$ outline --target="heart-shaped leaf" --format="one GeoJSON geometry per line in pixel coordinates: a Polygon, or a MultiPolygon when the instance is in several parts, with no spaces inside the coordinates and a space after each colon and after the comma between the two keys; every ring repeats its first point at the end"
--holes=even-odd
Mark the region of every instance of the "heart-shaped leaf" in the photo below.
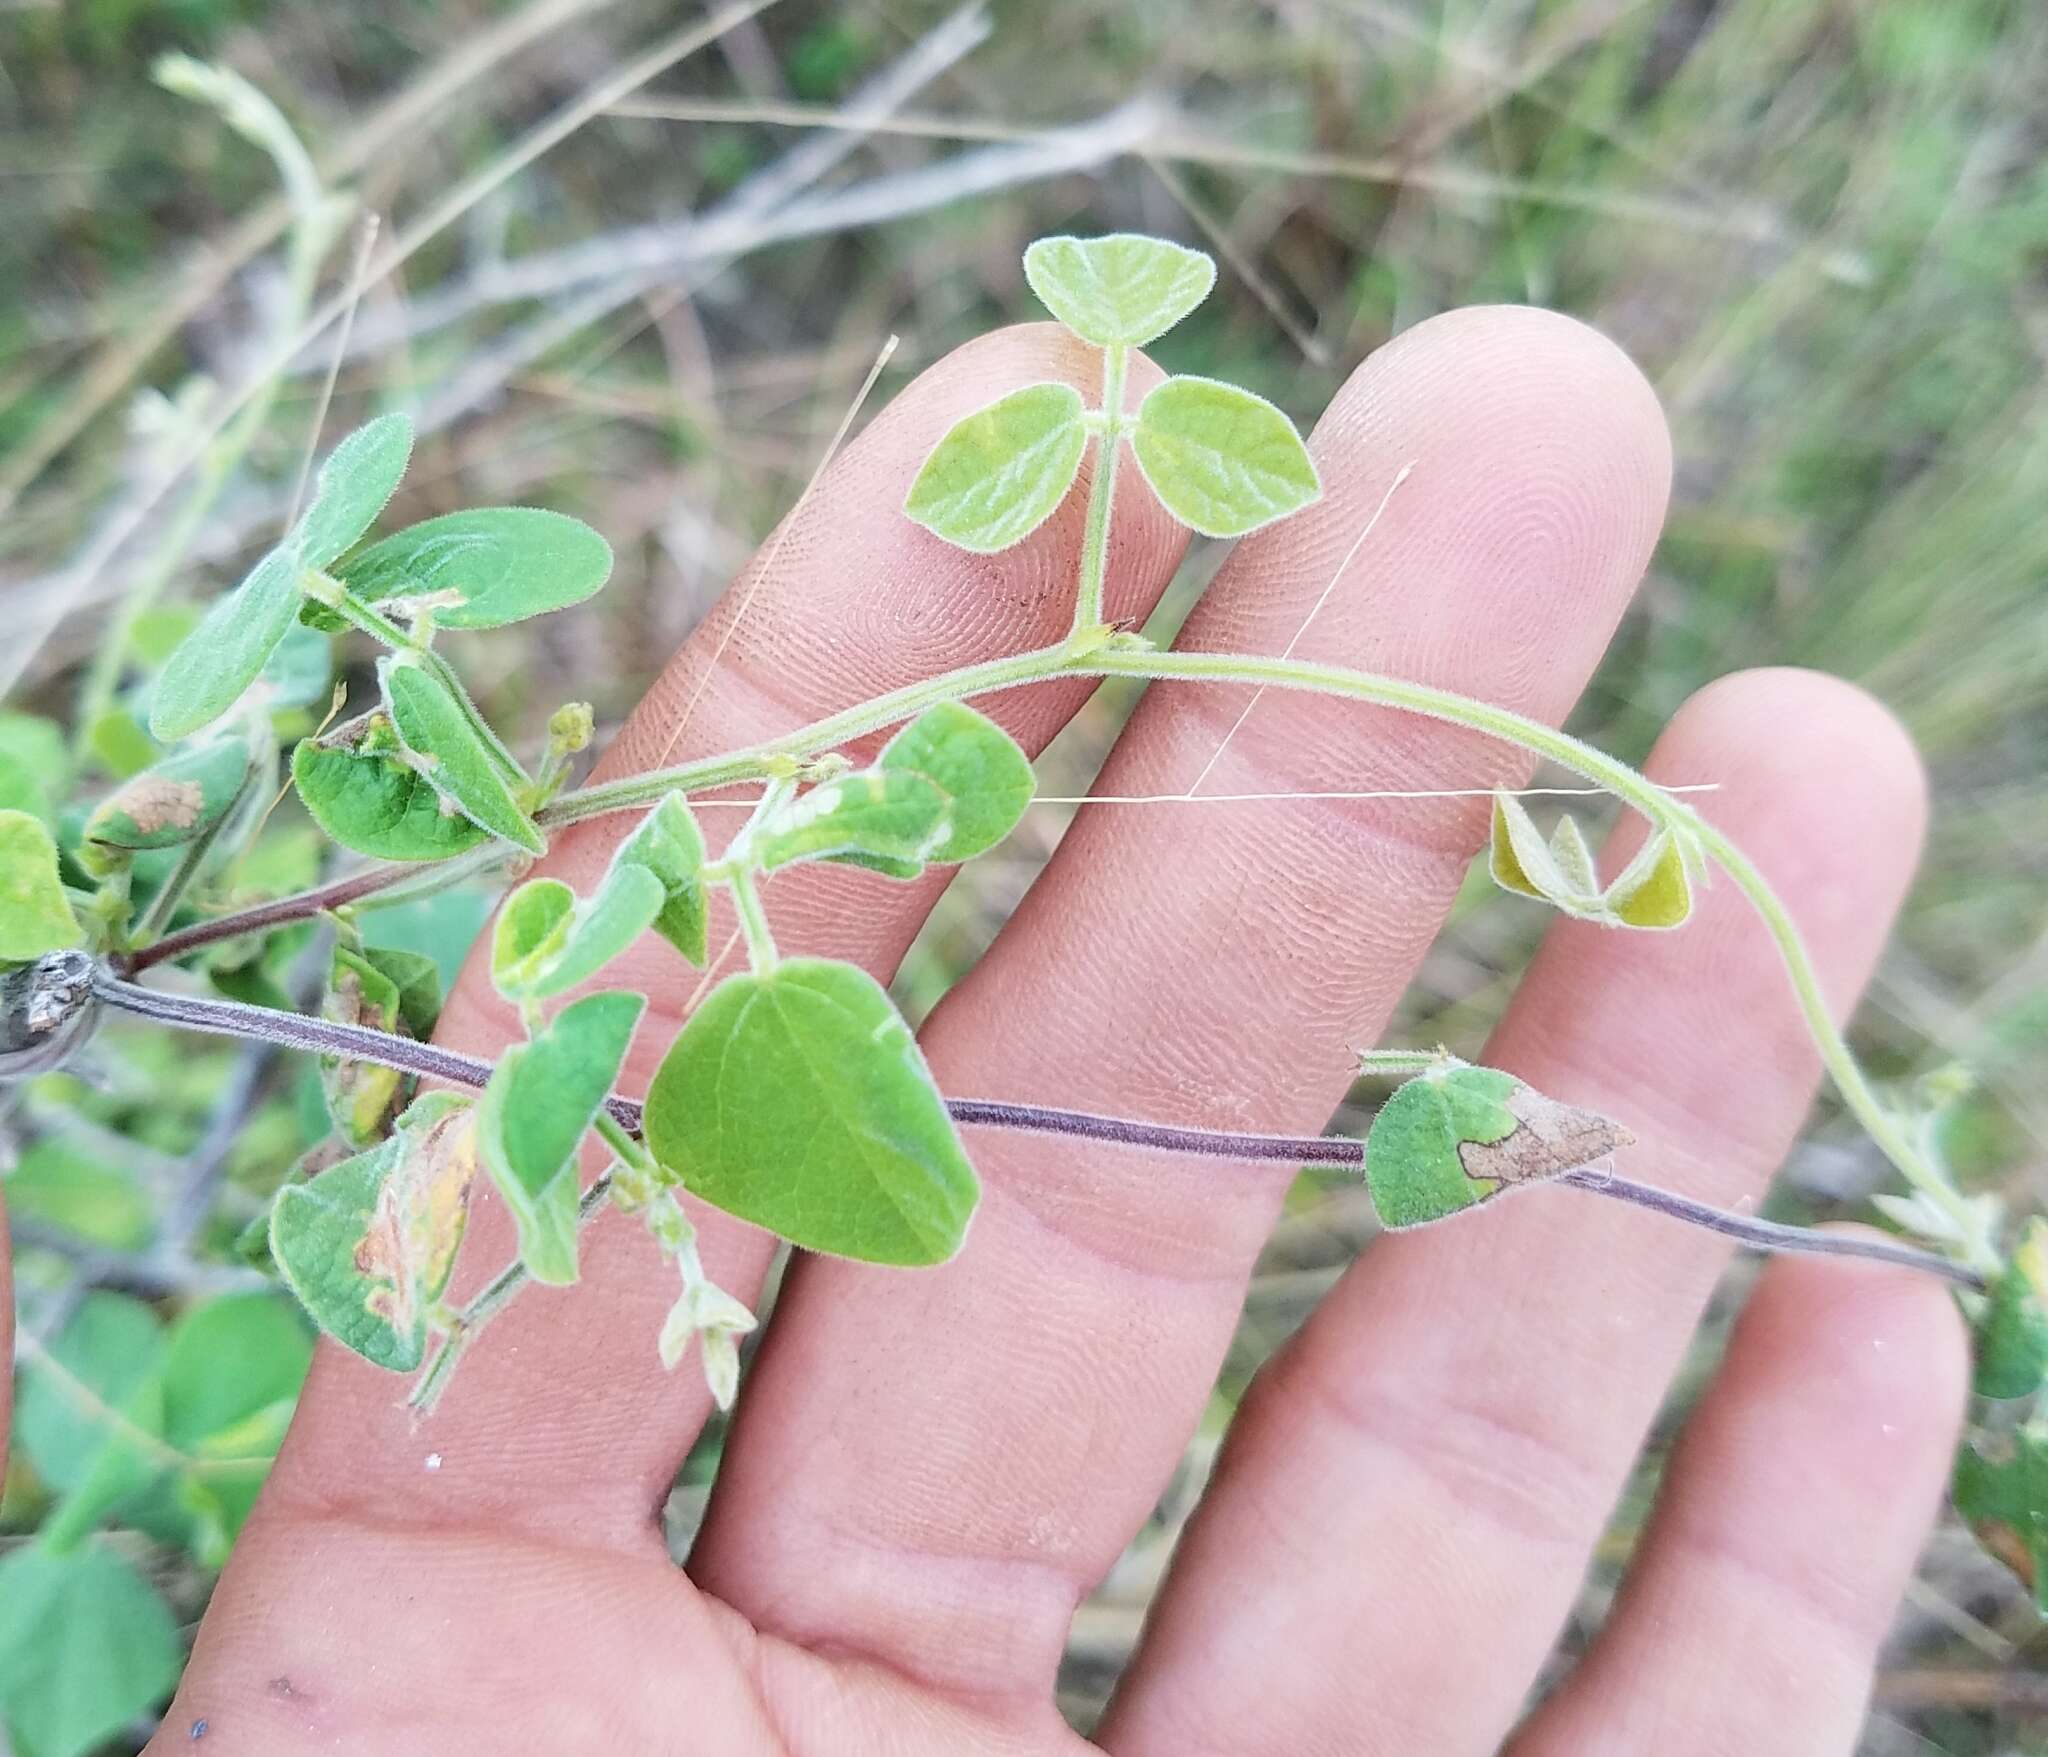
{"type": "Polygon", "coordinates": [[[640,865],[653,873],[664,888],[664,902],[652,925],[692,963],[701,967],[708,956],[708,905],[701,877],[705,851],[701,833],[682,793],[673,793],[663,798],[619,849],[614,863],[640,865]]]}
{"type": "Polygon", "coordinates": [[[1071,385],[1047,382],[1013,391],[959,422],[937,443],[913,483],[904,506],[908,517],[956,546],[977,553],[995,553],[1022,541],[1056,510],[1076,477],[1087,440],[1082,397],[1071,385]]]}
{"type": "Polygon", "coordinates": [[[1156,496],[1177,519],[1208,537],[1235,538],[1295,512],[1320,497],[1318,472],[1292,423],[1278,408],[1247,390],[1206,378],[1181,375],[1159,385],[1142,401],[1132,438],[1133,452],[1156,496]]]}
{"type": "Polygon", "coordinates": [[[79,1757],[101,1749],[132,1721],[156,1708],[173,1689],[183,1658],[176,1622],[164,1602],[128,1561],[113,1549],[94,1543],[58,1554],[37,1544],[24,1544],[0,1561],[0,1718],[15,1750],[27,1757],[79,1757]]]}
{"type": "Polygon", "coordinates": [[[353,556],[338,576],[356,596],[370,603],[398,596],[431,600],[436,625],[446,628],[492,628],[573,605],[593,595],[607,580],[614,560],[609,545],[593,528],[565,515],[534,508],[481,508],[452,513],[405,528],[353,556]]]}
{"type": "Polygon", "coordinates": [[[41,820],[25,811],[0,809],[0,963],[29,962],[47,953],[77,944],[82,936],[62,884],[56,847],[41,820]]]}
{"type": "Polygon", "coordinates": [[[322,570],[353,546],[373,524],[397,488],[410,458],[414,432],[408,417],[394,413],[378,417],[347,435],[329,454],[317,476],[314,493],[290,535],[305,568],[322,570]]]}
{"type": "Polygon", "coordinates": [[[810,1249],[888,1265],[923,1265],[944,1261],[958,1250],[979,1196],[978,1181],[909,1027],[874,978],[848,963],[794,958],[763,974],[731,977],[692,1015],[661,1065],[648,1095],[645,1117],[647,1146],[699,1198],[810,1249]]]}
{"type": "Polygon", "coordinates": [[[1024,253],[1024,272],[1034,294],[1063,325],[1096,346],[1146,344],[1182,320],[1206,298],[1215,281],[1215,264],[1205,253],[1145,235],[1125,233],[1088,238],[1057,236],[1036,240],[1024,253]]]}
{"type": "Polygon", "coordinates": [[[576,1280],[577,1148],[613,1085],[646,1001],[638,994],[611,992],[589,995],[562,1009],[539,1035],[504,1052],[478,1104],[478,1144],[483,1162],[515,1218],[521,1258],[536,1281],[563,1286],[576,1280]]]}
{"type": "Polygon", "coordinates": [[[497,836],[537,855],[545,851],[545,841],[514,795],[498,761],[450,687],[439,674],[408,654],[386,654],[379,662],[379,674],[391,720],[403,746],[435,791],[472,821],[497,836]]]}
{"type": "Polygon", "coordinates": [[[1407,1081],[1391,1094],[1376,1116],[1367,1141],[1366,1174],[1368,1187],[1382,1224],[1393,1229],[1427,1224],[1473,1207],[1502,1192],[1603,1163],[1632,1137],[1604,1116],[1552,1101],[1509,1074],[1487,1068],[1448,1064],[1407,1081]]]}
{"type": "Polygon", "coordinates": [[[284,1186],[273,1203],[269,1233],[271,1254],[282,1277],[320,1329],[374,1364],[396,1372],[411,1372],[422,1363],[426,1340],[424,1312],[415,1289],[402,1286],[368,1246],[382,1192],[401,1152],[396,1137],[329,1169],[307,1183],[284,1186]]]}
{"type": "Polygon", "coordinates": [[[215,600],[193,632],[175,650],[152,686],[149,730],[160,742],[173,743],[207,726],[229,710],[261,675],[265,666],[296,620],[301,600],[303,572],[310,564],[289,540],[262,558],[234,591],[215,600]]]}
{"type": "Polygon", "coordinates": [[[443,803],[442,797],[405,758],[398,736],[387,714],[374,713],[349,721],[317,739],[302,739],[294,749],[291,771],[302,801],[320,828],[339,844],[372,857],[402,861],[436,861],[465,851],[488,839],[485,830],[443,803]]]}

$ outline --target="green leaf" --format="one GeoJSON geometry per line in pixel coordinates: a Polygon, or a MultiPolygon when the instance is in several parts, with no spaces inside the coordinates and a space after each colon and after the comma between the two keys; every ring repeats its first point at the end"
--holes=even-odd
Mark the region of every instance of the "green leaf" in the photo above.
{"type": "Polygon", "coordinates": [[[102,1747],[133,1720],[153,1710],[172,1690],[183,1658],[176,1624],[161,1598],[129,1563],[112,1550],[96,1544],[60,1554],[29,1544],[0,1560],[0,1718],[21,1757],[78,1757],[102,1747]]]}
{"type": "Polygon", "coordinates": [[[577,1149],[615,1081],[646,1001],[640,994],[610,992],[589,995],[562,1009],[536,1038],[505,1050],[478,1104],[478,1144],[482,1160],[516,1220],[522,1260],[536,1280],[562,1286],[576,1281],[577,1149]]]}
{"type": "Polygon", "coordinates": [[[413,444],[413,426],[406,416],[393,413],[376,418],[339,441],[320,469],[312,498],[288,539],[298,550],[303,568],[324,570],[362,537],[385,507],[403,476],[413,444]]]}
{"type": "Polygon", "coordinates": [[[156,1474],[161,1465],[135,1437],[155,1438],[161,1431],[160,1368],[165,1340],[154,1311],[137,1299],[97,1290],[86,1297],[49,1347],[48,1361],[31,1360],[24,1368],[16,1419],[16,1438],[21,1451],[47,1486],[62,1493],[75,1493],[95,1483],[115,1491],[101,1497],[102,1508],[156,1474]]]}
{"type": "Polygon", "coordinates": [[[2041,1390],[2048,1375],[2048,1223],[2037,1217],[2030,1219],[2012,1260],[1993,1280],[1983,1308],[1974,1323],[1974,1391],[1980,1396],[2001,1401],[2029,1396],[2041,1390]]]}
{"type": "Polygon", "coordinates": [[[366,1266],[374,1260],[367,1248],[382,1192],[398,1160],[400,1145],[395,1137],[328,1170],[306,1183],[281,1188],[273,1206],[270,1225],[271,1253],[285,1281],[320,1329],[379,1367],[406,1373],[421,1365],[426,1341],[424,1314],[410,1291],[389,1273],[374,1276],[366,1266]]]}
{"type": "Polygon", "coordinates": [[[958,1251],[979,1196],[979,1183],[911,1032],[879,984],[852,964],[794,958],[763,974],[728,978],[690,1018],[653,1079],[645,1112],[646,1144],[700,1198],[807,1248],[877,1263],[918,1266],[943,1261],[958,1251]]]}
{"type": "Polygon", "coordinates": [[[576,902],[574,891],[561,880],[543,877],[526,881],[511,892],[498,913],[492,931],[491,972],[494,986],[509,999],[525,993],[533,979],[565,944],[573,922],[576,902]]]}
{"type": "Polygon", "coordinates": [[[496,627],[580,603],[602,588],[612,568],[612,552],[602,536],[580,521],[554,512],[529,508],[482,508],[453,513],[402,529],[353,557],[338,576],[359,598],[373,602],[396,596],[434,598],[434,620],[439,627],[469,629],[496,627]]]}
{"type": "Polygon", "coordinates": [[[1053,514],[1075,479],[1087,440],[1082,397],[1071,385],[1047,382],[1021,388],[964,418],[946,433],[925,461],[908,494],[904,510],[911,519],[956,546],[976,553],[995,553],[1021,541],[1053,514]]]}
{"type": "Polygon", "coordinates": [[[434,959],[424,953],[389,947],[365,946],[358,956],[387,979],[397,993],[399,1022],[407,1035],[423,1041],[430,1037],[438,1020],[441,1002],[440,968],[434,959]]]}
{"type": "Polygon", "coordinates": [[[253,753],[246,739],[227,737],[180,749],[125,782],[93,811],[82,831],[85,840],[105,848],[134,851],[188,845],[213,831],[240,798],[254,771],[253,753]]]}
{"type": "Polygon", "coordinates": [[[700,874],[705,859],[702,835],[682,793],[671,793],[661,800],[617,851],[614,864],[637,864],[652,872],[664,888],[664,902],[652,925],[693,964],[702,967],[708,956],[708,905],[700,874]]]}
{"type": "Polygon", "coordinates": [[[2013,1572],[2033,1592],[2037,1608],[2048,1613],[2048,1429],[2036,1420],[2020,1427],[1988,1451],[1973,1442],[1959,1454],[1951,1493],[1957,1510],[1984,1548],[2013,1572]]]}
{"type": "Polygon", "coordinates": [[[301,600],[303,572],[310,565],[290,540],[263,557],[234,591],[215,600],[195,630],[181,643],[153,684],[149,729],[160,742],[170,743],[194,733],[225,714],[258,678],[279,644],[294,625],[301,600]]]}
{"type": "Polygon", "coordinates": [[[1132,439],[1134,454],[1155,495],[1177,519],[1208,537],[1235,538],[1293,513],[1319,498],[1322,489],[1316,469],[1292,422],[1279,409],[1247,390],[1205,378],[1181,375],[1161,383],[1142,401],[1132,439]]]}
{"type": "Polygon", "coordinates": [[[374,713],[352,720],[317,739],[302,739],[294,749],[291,771],[302,801],[318,825],[336,842],[357,852],[388,860],[431,861],[462,853],[487,839],[487,831],[452,809],[444,809],[441,795],[407,761],[388,715],[374,713]]]}
{"type": "Polygon", "coordinates": [[[60,877],[57,851],[49,832],[38,818],[18,810],[0,810],[0,962],[27,962],[79,942],[82,933],[72,913],[60,877]]]}
{"type": "Polygon", "coordinates": [[[1206,254],[1149,236],[1125,233],[1088,238],[1057,236],[1037,240],[1024,253],[1024,272],[1034,294],[1069,330],[1097,346],[1146,344],[1182,320],[1206,298],[1215,281],[1215,264],[1206,254]]]}
{"type": "Polygon", "coordinates": [[[112,1251],[135,1251],[147,1244],[154,1231],[154,1207],[125,1166],[109,1164],[63,1135],[50,1132],[32,1140],[22,1148],[18,1162],[0,1184],[8,1211],[18,1218],[35,1220],[112,1251]]]}
{"type": "Polygon", "coordinates": [[[1376,1116],[1367,1140],[1367,1185],[1382,1224],[1391,1229],[1427,1224],[1480,1204],[1502,1192],[1602,1163],[1632,1137],[1609,1119],[1548,1099],[1510,1075],[1493,1069],[1451,1064],[1408,1080],[1391,1094],[1376,1116]]]}
{"type": "Polygon", "coordinates": [[[189,1308],[171,1328],[162,1373],[164,1438],[177,1450],[202,1459],[273,1455],[311,1360],[312,1342],[301,1316],[273,1293],[255,1292],[219,1296],[189,1308]],[[252,1422],[258,1422],[263,1439],[256,1441],[252,1422]]]}
{"type": "Polygon", "coordinates": [[[331,697],[334,673],[333,646],[326,633],[295,622],[268,659],[258,679],[268,695],[268,706],[274,711],[314,707],[325,708],[331,697]]]}
{"type": "Polygon", "coordinates": [[[87,731],[86,742],[93,760],[117,779],[125,779],[149,768],[162,754],[161,748],[135,716],[124,708],[117,707],[100,714],[87,731]]]}
{"type": "Polygon", "coordinates": [[[947,835],[925,858],[942,864],[963,861],[992,848],[1012,831],[1035,796],[1036,778],[1028,756],[994,721],[962,703],[948,701],[925,711],[899,731],[880,754],[878,767],[921,774],[945,795],[951,807],[947,835]]]}
{"type": "Polygon", "coordinates": [[[750,832],[748,856],[765,872],[798,860],[854,854],[906,864],[921,863],[948,839],[951,810],[946,796],[927,778],[911,771],[877,768],[840,775],[817,785],[769,815],[750,832]]]}
{"type": "Polygon", "coordinates": [[[545,851],[545,841],[515,797],[497,761],[451,689],[435,672],[405,654],[386,654],[379,662],[379,673],[391,719],[403,745],[437,793],[484,829],[537,855],[545,851]]]}

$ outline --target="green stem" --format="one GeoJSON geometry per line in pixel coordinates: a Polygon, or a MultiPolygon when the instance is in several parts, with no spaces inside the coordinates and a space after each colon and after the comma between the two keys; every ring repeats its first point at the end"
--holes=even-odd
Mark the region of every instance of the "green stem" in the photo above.
{"type": "Polygon", "coordinates": [[[1102,625],[1108,545],[1116,480],[1120,469],[1124,392],[1129,350],[1124,344],[1111,344],[1104,349],[1101,419],[1095,466],[1088,497],[1074,620],[1070,638],[1077,642],[1102,625]]]}
{"type": "Polygon", "coordinates": [[[779,957],[760,897],[755,873],[749,867],[733,867],[725,878],[735,904],[746,943],[752,974],[765,977],[779,964],[779,957]]]}
{"type": "MultiPolygon", "coordinates": [[[[417,1421],[429,1414],[445,1392],[462,1357],[478,1332],[522,1291],[529,1278],[524,1262],[514,1259],[456,1314],[455,1324],[407,1398],[407,1406],[417,1421]]],[[[577,1225],[580,1231],[589,1225],[609,1200],[612,1178],[608,1172],[596,1179],[579,1200],[577,1225]]]]}

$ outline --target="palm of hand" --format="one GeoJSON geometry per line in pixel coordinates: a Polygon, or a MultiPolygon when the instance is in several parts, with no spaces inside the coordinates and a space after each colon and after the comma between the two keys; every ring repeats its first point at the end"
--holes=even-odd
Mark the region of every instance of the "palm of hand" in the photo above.
{"type": "MultiPolygon", "coordinates": [[[[661,1372],[652,1343],[673,1282],[629,1224],[600,1222],[575,1290],[527,1296],[488,1333],[427,1428],[412,1432],[390,1379],[325,1350],[263,1504],[238,1548],[155,1750],[420,1752],[1047,1753],[1082,1748],[1055,1712],[1054,1679],[1073,1609],[1145,1521],[1199,1417],[1288,1174],[993,1137],[971,1143],[988,1191],[967,1250],[945,1269],[905,1274],[816,1259],[793,1266],[746,1389],[687,1580],[669,1565],[654,1513],[708,1411],[700,1385],[661,1372]]],[[[1846,1749],[1860,1716],[1871,1658],[1942,1481],[1962,1366],[1944,1296],[1893,1274],[1831,1264],[1772,1269],[1679,1453],[1618,1611],[1584,1663],[1517,1732],[1517,1715],[1723,1258],[1712,1242],[1555,1191],[1371,1249],[1255,1384],[1098,1738],[1118,1753],[1515,1751],[1846,1749]]],[[[1442,920],[1483,824],[1483,801],[1295,801],[1084,813],[991,952],[936,1013],[923,1039],[942,1088],[1226,1126],[1320,1128],[1442,920]]],[[[1425,324],[1364,366],[1317,429],[1326,501],[1242,546],[1195,615],[1206,644],[1362,660],[1555,718],[1567,711],[1645,563],[1667,490],[1668,444],[1647,387],[1606,343],[1555,317],[1484,310],[1425,324]],[[1302,627],[1395,470],[1416,470],[1348,576],[1302,627]]],[[[1093,371],[1084,353],[1041,326],[990,338],[933,369],[843,458],[657,688],[607,761],[618,772],[776,732],[816,708],[1058,633],[1080,534],[1073,505],[996,562],[944,550],[896,511],[919,456],[952,419],[1008,385],[1093,371]]],[[[1810,1098],[1812,1060],[1769,946],[1724,894],[1684,934],[1646,940],[1557,926],[1486,1058],[1630,1124],[1658,1181],[1727,1203],[1760,1189],[1810,1098]]],[[[1716,685],[1673,720],[1651,772],[1723,784],[1707,806],[1771,871],[1846,1007],[1880,946],[1923,811],[1911,751],[1881,711],[1825,679],[1763,672],[1716,685]]],[[[1516,770],[1483,741],[1395,716],[1268,697],[1235,733],[1205,792],[1491,786],[1516,770]]],[[[779,940],[891,971],[938,893],[813,869],[771,892],[779,940]]],[[[1233,725],[1241,693],[1159,692],[1138,711],[1102,776],[1113,797],[1185,789],[1233,725]]],[[[1142,615],[1178,560],[1178,537],[1134,487],[1114,529],[1110,614],[1142,615]]],[[[768,1267],[768,1240],[700,1214],[712,1277],[747,1298],[768,1267]]],[[[1014,736],[1039,748],[1081,699],[1063,686],[992,704],[1014,736]]],[[[477,980],[451,1006],[443,1037],[488,1052],[511,1031],[477,980]]],[[[624,826],[597,819],[549,857],[573,883],[598,870],[624,826]]],[[[689,992],[658,945],[638,973],[671,1027],[689,992]]],[[[510,1224],[486,1199],[466,1258],[488,1266],[509,1252],[510,1224]]]]}

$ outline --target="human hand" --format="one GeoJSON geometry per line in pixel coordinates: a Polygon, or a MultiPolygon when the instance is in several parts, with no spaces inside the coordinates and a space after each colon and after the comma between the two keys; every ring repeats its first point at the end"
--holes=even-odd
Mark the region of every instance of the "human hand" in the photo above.
{"type": "MultiPolygon", "coordinates": [[[[1152,1509],[1199,1416],[1290,1171],[986,1134],[969,1138],[986,1194],[966,1250],[936,1271],[796,1261],[749,1379],[687,1579],[669,1564],[656,1511],[708,1408],[702,1386],[654,1359],[674,1274],[616,1217],[592,1229],[578,1287],[528,1292],[482,1339],[429,1424],[415,1432],[390,1377],[325,1346],[261,1505],[239,1544],[154,1751],[431,1753],[1047,1754],[1084,1748],[1056,1715],[1052,1684],[1072,1611],[1152,1509]]],[[[1557,1190],[1374,1245],[1250,1394],[1099,1739],[1116,1753],[1488,1753],[1506,1741],[1726,1253],[1713,1239],[1557,1190]]],[[[1228,1127],[1320,1128],[1438,928],[1486,826],[1484,797],[1086,810],[991,952],[938,1009],[923,1040],[941,1089],[1228,1127]]],[[[1944,1480],[1965,1375],[1960,1327],[1942,1290],[1903,1273],[1823,1261],[1772,1267],[1683,1443],[1617,1611],[1587,1660],[1513,1736],[1514,1752],[1820,1753],[1852,1744],[1872,1658],[1944,1480]]],[[[1488,309],[1423,324],[1365,365],[1316,430],[1326,499],[1240,547],[1189,625],[1201,644],[1363,663],[1555,718],[1568,710],[1645,565],[1665,503],[1669,445],[1651,391],[1611,345],[1559,317],[1488,309]],[[1416,468],[1312,623],[1302,626],[1396,472],[1416,468]]],[[[751,740],[942,668],[1059,636],[1080,533],[1078,496],[1019,549],[991,559],[954,552],[902,518],[902,489],[946,425],[999,390],[1048,376],[1093,386],[1094,356],[1039,325],[976,343],[925,375],[841,459],[673,665],[605,761],[618,774],[751,740]]],[[[1812,1052],[1768,938],[1724,886],[1681,935],[1632,936],[1559,921],[1484,1059],[1634,1129],[1631,1170],[1725,1205],[1759,1192],[1796,1129],[1816,1080],[1812,1052]]],[[[1853,1002],[1907,880],[1924,805],[1913,752],[1883,711],[1840,683],[1778,671],[1726,679],[1680,710],[1649,766],[1660,779],[1720,782],[1700,804],[1752,852],[1803,924],[1838,1006],[1853,1002]]],[[[1261,699],[1203,785],[1212,794],[1513,785],[1520,758],[1452,728],[1275,692],[1261,699]]],[[[768,894],[782,950],[853,957],[886,978],[942,887],[807,867],[768,894]]],[[[1100,781],[1115,796],[1185,790],[1229,733],[1249,692],[1155,687],[1100,781]]],[[[1109,613],[1142,617],[1179,559],[1177,531],[1129,477],[1114,530],[1109,613]]],[[[696,979],[654,944],[616,977],[655,996],[634,1075],[643,1084],[696,979]]],[[[773,1241],[695,1209],[712,1279],[750,1298],[773,1241]]],[[[983,704],[1033,750],[1079,707],[1088,686],[1057,684],[983,704]]],[[[443,1039],[488,1054],[517,1030],[474,970],[446,1014],[443,1039]]],[[[587,880],[633,820],[595,820],[562,837],[549,870],[587,880]]],[[[510,1221],[483,1193],[467,1261],[509,1256],[510,1221]]]]}

